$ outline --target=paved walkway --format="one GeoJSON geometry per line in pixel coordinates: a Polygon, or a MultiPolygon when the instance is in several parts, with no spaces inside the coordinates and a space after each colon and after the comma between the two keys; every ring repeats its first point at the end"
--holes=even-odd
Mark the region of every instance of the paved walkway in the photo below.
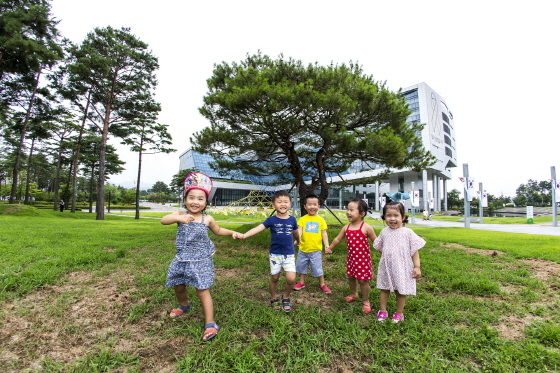
{"type": "MultiPolygon", "coordinates": [[[[470,222],[470,229],[477,229],[506,232],[515,233],[522,233],[540,235],[547,235],[560,236],[560,227],[553,227],[552,223],[546,224],[483,224],[470,222]]],[[[417,218],[416,222],[419,226],[434,227],[465,227],[465,223],[454,222],[436,221],[438,220],[423,221],[417,218]]]]}
{"type": "MultiPolygon", "coordinates": [[[[540,224],[483,224],[477,223],[470,221],[470,229],[477,229],[515,233],[522,233],[540,235],[560,236],[560,227],[553,227],[552,223],[540,224]]],[[[465,227],[465,222],[453,222],[434,220],[425,221],[417,217],[415,220],[416,226],[423,227],[465,227]]],[[[373,212],[370,216],[379,218],[379,213],[373,212]]],[[[411,223],[411,219],[409,216],[409,223],[411,223]]]]}

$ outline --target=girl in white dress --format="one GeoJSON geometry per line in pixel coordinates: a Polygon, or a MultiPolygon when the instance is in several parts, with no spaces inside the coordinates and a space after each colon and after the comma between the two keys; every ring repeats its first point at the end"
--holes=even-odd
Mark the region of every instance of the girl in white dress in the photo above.
{"type": "Polygon", "coordinates": [[[404,320],[403,314],[407,295],[416,295],[416,279],[421,277],[419,250],[425,245],[425,241],[410,229],[403,226],[409,221],[404,210],[404,206],[399,202],[390,202],[384,206],[381,218],[385,221],[388,227],[384,228],[374,242],[374,248],[381,252],[381,256],[378,269],[377,280],[377,288],[381,290],[380,297],[380,309],[377,316],[377,321],[384,321],[388,319],[387,304],[390,292],[395,292],[396,296],[397,309],[392,318],[393,323],[397,323],[404,320]]]}

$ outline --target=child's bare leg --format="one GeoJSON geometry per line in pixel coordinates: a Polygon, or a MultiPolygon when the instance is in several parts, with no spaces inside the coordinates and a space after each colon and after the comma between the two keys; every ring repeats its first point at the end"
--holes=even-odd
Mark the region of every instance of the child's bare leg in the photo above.
{"type": "Polygon", "coordinates": [[[354,297],[354,298],[358,298],[357,285],[357,281],[355,277],[349,276],[348,279],[351,295],[355,296],[354,297]]]}
{"type": "Polygon", "coordinates": [[[404,295],[402,295],[396,291],[395,290],[397,307],[396,313],[403,314],[405,306],[406,300],[406,296],[404,295]]]}
{"type": "Polygon", "coordinates": [[[203,312],[205,319],[205,324],[214,322],[214,312],[213,301],[209,289],[204,289],[202,290],[196,289],[197,294],[200,300],[203,312]]]}
{"type": "Polygon", "coordinates": [[[366,280],[357,280],[360,286],[360,287],[362,294],[362,299],[363,303],[365,303],[369,304],[369,300],[370,288],[369,282],[366,280]]]}
{"type": "Polygon", "coordinates": [[[283,299],[285,299],[289,298],[293,287],[295,283],[296,276],[296,272],[287,272],[289,271],[285,272],[286,278],[286,283],[284,287],[283,295],[283,299]]]}
{"type": "Polygon", "coordinates": [[[175,294],[178,301],[180,305],[184,307],[188,305],[188,298],[187,289],[186,285],[182,284],[180,285],[175,285],[174,288],[175,294]]]}
{"type": "Polygon", "coordinates": [[[299,278],[299,282],[302,282],[300,283],[305,284],[305,280],[306,274],[300,274],[299,278]]]}
{"type": "Polygon", "coordinates": [[[319,280],[319,284],[321,288],[324,284],[325,285],[324,275],[318,277],[319,280]]]}
{"type": "Polygon", "coordinates": [[[271,298],[272,299],[276,299],[277,295],[277,285],[280,277],[280,273],[273,275],[270,276],[269,285],[269,290],[271,298]]]}
{"type": "Polygon", "coordinates": [[[389,290],[380,290],[380,311],[387,312],[387,305],[390,292],[389,290]]]}

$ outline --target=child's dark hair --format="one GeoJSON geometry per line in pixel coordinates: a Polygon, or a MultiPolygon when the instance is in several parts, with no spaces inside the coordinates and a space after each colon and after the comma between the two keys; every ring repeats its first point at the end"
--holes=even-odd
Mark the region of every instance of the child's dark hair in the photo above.
{"type": "Polygon", "coordinates": [[[404,206],[402,203],[393,201],[388,203],[384,205],[381,217],[382,220],[385,220],[385,216],[387,209],[397,209],[403,218],[402,222],[403,224],[408,223],[408,217],[405,213],[404,206]]]}
{"type": "Polygon", "coordinates": [[[368,212],[368,204],[362,199],[356,198],[350,201],[351,202],[356,202],[358,207],[358,210],[360,214],[363,213],[365,218],[368,212]]]}
{"type": "Polygon", "coordinates": [[[287,191],[283,190],[279,190],[274,193],[271,198],[271,199],[273,203],[277,198],[282,197],[287,197],[291,199],[291,197],[290,195],[287,191]]]}
{"type": "Polygon", "coordinates": [[[307,194],[303,199],[303,205],[306,205],[308,200],[308,199],[312,199],[314,198],[318,200],[319,205],[321,205],[321,201],[319,197],[315,194],[307,194]]]}

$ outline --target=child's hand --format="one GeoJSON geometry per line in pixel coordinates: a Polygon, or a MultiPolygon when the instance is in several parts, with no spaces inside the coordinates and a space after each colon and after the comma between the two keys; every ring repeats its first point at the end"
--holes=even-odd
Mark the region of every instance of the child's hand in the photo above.
{"type": "Polygon", "coordinates": [[[195,220],[194,216],[187,214],[182,214],[180,215],[179,216],[179,222],[186,224],[188,224],[193,221],[195,220]]]}
{"type": "Polygon", "coordinates": [[[232,235],[232,238],[235,239],[244,239],[244,234],[237,232],[234,231],[232,235]]]}
{"type": "Polygon", "coordinates": [[[420,278],[421,276],[421,271],[419,267],[414,267],[412,274],[412,277],[415,278],[420,278]]]}
{"type": "Polygon", "coordinates": [[[295,241],[294,242],[294,246],[298,246],[299,247],[300,246],[300,242],[297,240],[295,241]]]}
{"type": "Polygon", "coordinates": [[[325,250],[325,254],[332,254],[332,249],[330,247],[326,247],[325,250]]]}

